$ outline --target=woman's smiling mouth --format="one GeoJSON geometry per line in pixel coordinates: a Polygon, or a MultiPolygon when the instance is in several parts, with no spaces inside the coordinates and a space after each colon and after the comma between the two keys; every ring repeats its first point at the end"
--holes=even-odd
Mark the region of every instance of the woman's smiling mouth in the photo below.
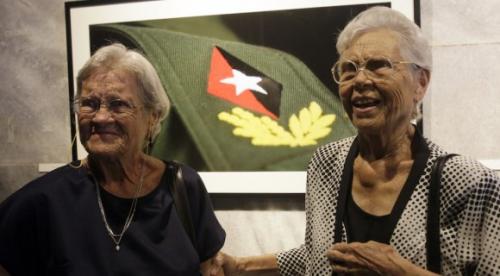
{"type": "Polygon", "coordinates": [[[371,98],[363,97],[354,98],[351,102],[353,108],[353,112],[358,113],[366,113],[371,111],[375,109],[380,105],[381,101],[382,100],[371,98]]]}

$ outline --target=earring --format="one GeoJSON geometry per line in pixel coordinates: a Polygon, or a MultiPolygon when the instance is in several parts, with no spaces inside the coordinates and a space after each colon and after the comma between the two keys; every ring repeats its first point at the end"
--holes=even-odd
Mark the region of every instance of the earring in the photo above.
{"type": "Polygon", "coordinates": [[[146,153],[149,154],[150,154],[152,149],[153,143],[152,133],[151,128],[148,131],[147,138],[146,149],[146,153]]]}

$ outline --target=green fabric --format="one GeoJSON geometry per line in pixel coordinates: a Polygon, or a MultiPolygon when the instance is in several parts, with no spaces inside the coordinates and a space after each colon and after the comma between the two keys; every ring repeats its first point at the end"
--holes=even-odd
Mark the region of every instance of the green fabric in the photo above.
{"type": "Polygon", "coordinates": [[[345,114],[339,101],[300,60],[282,51],[233,41],[223,40],[183,33],[157,28],[113,24],[98,28],[121,35],[143,50],[158,72],[173,106],[173,113],[166,120],[153,150],[154,154],[165,159],[174,159],[188,164],[199,170],[206,171],[296,170],[304,170],[316,147],[331,141],[354,135],[355,131],[345,114]],[[231,112],[235,105],[207,93],[207,86],[212,50],[215,44],[283,85],[280,112],[279,124],[287,129],[290,116],[299,115],[299,111],[314,101],[318,103],[326,114],[336,114],[336,119],[328,136],[318,140],[318,144],[304,147],[274,146],[253,146],[249,139],[232,135],[233,126],[218,119],[219,112],[231,112]]]}

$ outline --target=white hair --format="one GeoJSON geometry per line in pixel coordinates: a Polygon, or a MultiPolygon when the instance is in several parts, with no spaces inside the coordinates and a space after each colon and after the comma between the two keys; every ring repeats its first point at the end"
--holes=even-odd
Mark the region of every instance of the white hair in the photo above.
{"type": "Polygon", "coordinates": [[[390,8],[382,6],[376,6],[363,11],[350,21],[347,25],[341,32],[338,37],[336,46],[337,50],[340,55],[348,48],[356,38],[363,34],[376,29],[388,29],[397,33],[401,40],[401,54],[406,60],[414,63],[430,72],[432,68],[432,55],[431,48],[427,40],[424,36],[420,28],[412,21],[400,12],[390,8]]]}

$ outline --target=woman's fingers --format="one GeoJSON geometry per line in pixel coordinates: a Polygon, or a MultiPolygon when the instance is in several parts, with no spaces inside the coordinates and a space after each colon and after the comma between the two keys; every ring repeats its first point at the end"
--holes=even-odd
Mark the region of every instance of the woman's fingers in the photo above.
{"type": "Polygon", "coordinates": [[[326,255],[330,262],[330,264],[333,270],[338,273],[361,273],[368,272],[366,264],[363,259],[359,258],[358,256],[336,250],[329,250],[326,255]]]}
{"type": "Polygon", "coordinates": [[[220,275],[221,270],[222,272],[222,267],[224,264],[224,257],[222,252],[218,252],[212,259],[212,265],[210,271],[210,275],[213,276],[220,275]]]}

